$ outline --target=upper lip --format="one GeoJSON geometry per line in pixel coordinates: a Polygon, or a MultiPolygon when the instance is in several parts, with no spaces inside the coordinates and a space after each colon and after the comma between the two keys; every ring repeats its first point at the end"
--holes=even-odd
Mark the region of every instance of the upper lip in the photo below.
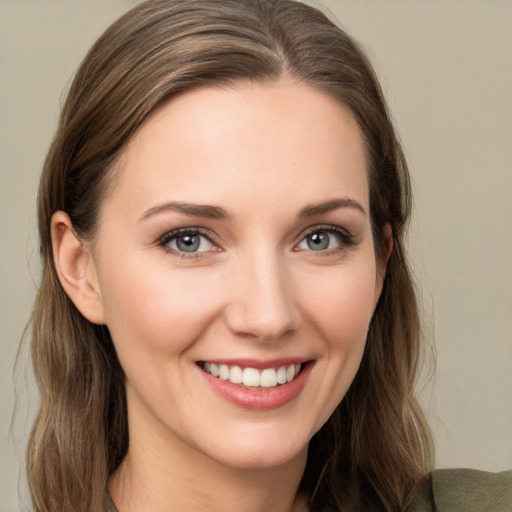
{"type": "Polygon", "coordinates": [[[278,358],[266,360],[246,358],[239,359],[227,358],[222,358],[206,359],[198,361],[198,363],[203,363],[224,364],[230,366],[238,366],[244,368],[266,369],[267,368],[277,368],[293,364],[304,364],[313,359],[305,357],[281,357],[283,358],[278,358]]]}

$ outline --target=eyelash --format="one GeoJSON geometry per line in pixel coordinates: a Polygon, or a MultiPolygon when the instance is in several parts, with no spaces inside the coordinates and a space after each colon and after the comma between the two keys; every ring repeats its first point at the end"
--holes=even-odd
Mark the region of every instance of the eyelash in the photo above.
{"type": "Polygon", "coordinates": [[[316,233],[336,234],[340,239],[340,246],[333,248],[319,251],[309,250],[313,253],[317,252],[317,255],[325,255],[334,254],[347,249],[352,246],[357,245],[353,235],[346,230],[340,227],[332,225],[315,225],[305,231],[299,243],[295,246],[294,250],[299,251],[301,250],[296,247],[306,240],[310,236],[316,233]]]}
{"type": "Polygon", "coordinates": [[[176,255],[181,259],[188,258],[201,258],[209,251],[192,252],[188,253],[183,251],[179,251],[170,247],[169,244],[180,237],[191,236],[199,236],[205,238],[215,247],[218,247],[213,240],[214,238],[213,233],[207,229],[192,227],[194,228],[181,228],[173,230],[165,234],[158,240],[157,245],[162,248],[167,252],[176,255]]]}
{"type": "MultiPolygon", "coordinates": [[[[193,227],[193,228],[186,227],[173,230],[164,234],[157,242],[157,246],[161,247],[167,252],[176,255],[182,259],[187,258],[199,258],[203,257],[210,251],[190,252],[179,251],[169,246],[170,243],[180,237],[189,236],[199,236],[207,239],[214,247],[218,247],[214,241],[214,236],[212,232],[206,229],[193,227]]],[[[339,247],[316,251],[312,250],[309,251],[313,253],[317,252],[321,255],[333,254],[344,250],[351,246],[355,245],[354,237],[346,230],[337,226],[329,225],[315,225],[305,231],[302,236],[298,244],[295,245],[293,250],[299,252],[298,245],[305,241],[308,237],[316,233],[321,233],[334,234],[340,237],[341,242],[339,247]]],[[[222,252],[221,249],[213,252],[222,252]]]]}

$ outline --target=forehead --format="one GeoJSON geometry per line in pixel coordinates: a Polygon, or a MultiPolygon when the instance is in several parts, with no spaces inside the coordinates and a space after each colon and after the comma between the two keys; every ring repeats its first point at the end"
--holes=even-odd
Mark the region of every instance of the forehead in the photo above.
{"type": "Polygon", "coordinates": [[[124,201],[129,194],[140,209],[146,201],[178,200],[208,203],[241,199],[241,205],[267,198],[281,202],[283,193],[312,203],[324,200],[329,194],[335,196],[355,195],[359,201],[368,207],[368,189],[364,145],[358,125],[348,109],[327,95],[304,84],[283,80],[270,83],[244,83],[222,88],[205,87],[186,92],[160,105],[146,120],[132,139],[116,167],[111,200],[124,201]]]}

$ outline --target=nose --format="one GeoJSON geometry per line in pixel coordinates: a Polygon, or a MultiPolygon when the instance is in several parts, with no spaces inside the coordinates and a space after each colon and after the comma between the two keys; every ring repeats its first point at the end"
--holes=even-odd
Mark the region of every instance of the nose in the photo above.
{"type": "Polygon", "coordinates": [[[276,341],[281,339],[286,335],[298,329],[301,323],[301,315],[294,299],[293,282],[285,263],[277,255],[265,252],[247,259],[239,266],[232,276],[231,300],[225,311],[226,320],[231,331],[240,336],[252,337],[261,341],[276,341]]]}

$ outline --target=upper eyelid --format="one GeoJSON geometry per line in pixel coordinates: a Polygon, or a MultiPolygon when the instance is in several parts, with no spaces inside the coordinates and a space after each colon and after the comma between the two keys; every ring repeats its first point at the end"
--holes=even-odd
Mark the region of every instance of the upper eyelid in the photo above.
{"type": "Polygon", "coordinates": [[[211,251],[185,253],[169,247],[169,244],[178,237],[189,234],[201,236],[205,238],[215,247],[223,250],[221,246],[218,242],[218,237],[210,230],[204,228],[194,227],[183,227],[181,228],[171,229],[156,239],[155,243],[155,247],[162,248],[167,252],[179,254],[181,258],[189,258],[193,257],[195,258],[204,257],[211,251]]]}
{"type": "MultiPolygon", "coordinates": [[[[218,235],[209,229],[196,226],[185,226],[167,231],[157,239],[156,244],[161,246],[166,245],[169,241],[178,236],[188,234],[197,234],[206,237],[213,245],[220,246],[219,242],[220,238],[218,235]]],[[[340,226],[332,224],[315,224],[303,229],[297,236],[294,243],[294,246],[312,233],[319,231],[324,231],[333,232],[352,240],[354,237],[349,230],[340,226]]]]}
{"type": "Polygon", "coordinates": [[[181,227],[183,228],[178,228],[167,231],[157,239],[158,244],[162,242],[164,243],[175,237],[182,235],[191,234],[195,234],[203,236],[209,239],[213,243],[216,238],[219,238],[210,230],[205,228],[193,227],[181,227]]]}
{"type": "Polygon", "coordinates": [[[339,233],[344,234],[348,237],[353,238],[352,233],[347,229],[340,226],[335,225],[331,224],[318,224],[309,227],[303,230],[299,236],[299,240],[301,240],[305,237],[309,235],[318,231],[330,231],[339,233]]]}
{"type": "Polygon", "coordinates": [[[189,234],[201,236],[205,238],[211,243],[213,247],[220,247],[218,243],[214,240],[214,233],[208,229],[196,227],[182,227],[167,231],[155,241],[155,247],[161,249],[167,253],[175,256],[182,260],[201,260],[208,256],[211,251],[196,251],[188,253],[171,247],[169,245],[172,241],[181,236],[189,234]]]}
{"type": "Polygon", "coordinates": [[[298,251],[299,246],[304,242],[309,235],[318,232],[325,232],[334,233],[340,238],[341,246],[337,248],[327,249],[322,251],[318,251],[318,255],[323,254],[327,254],[338,251],[342,248],[346,248],[357,244],[354,235],[347,229],[337,225],[327,224],[320,224],[309,227],[299,235],[298,239],[293,246],[293,251],[298,251]]]}

